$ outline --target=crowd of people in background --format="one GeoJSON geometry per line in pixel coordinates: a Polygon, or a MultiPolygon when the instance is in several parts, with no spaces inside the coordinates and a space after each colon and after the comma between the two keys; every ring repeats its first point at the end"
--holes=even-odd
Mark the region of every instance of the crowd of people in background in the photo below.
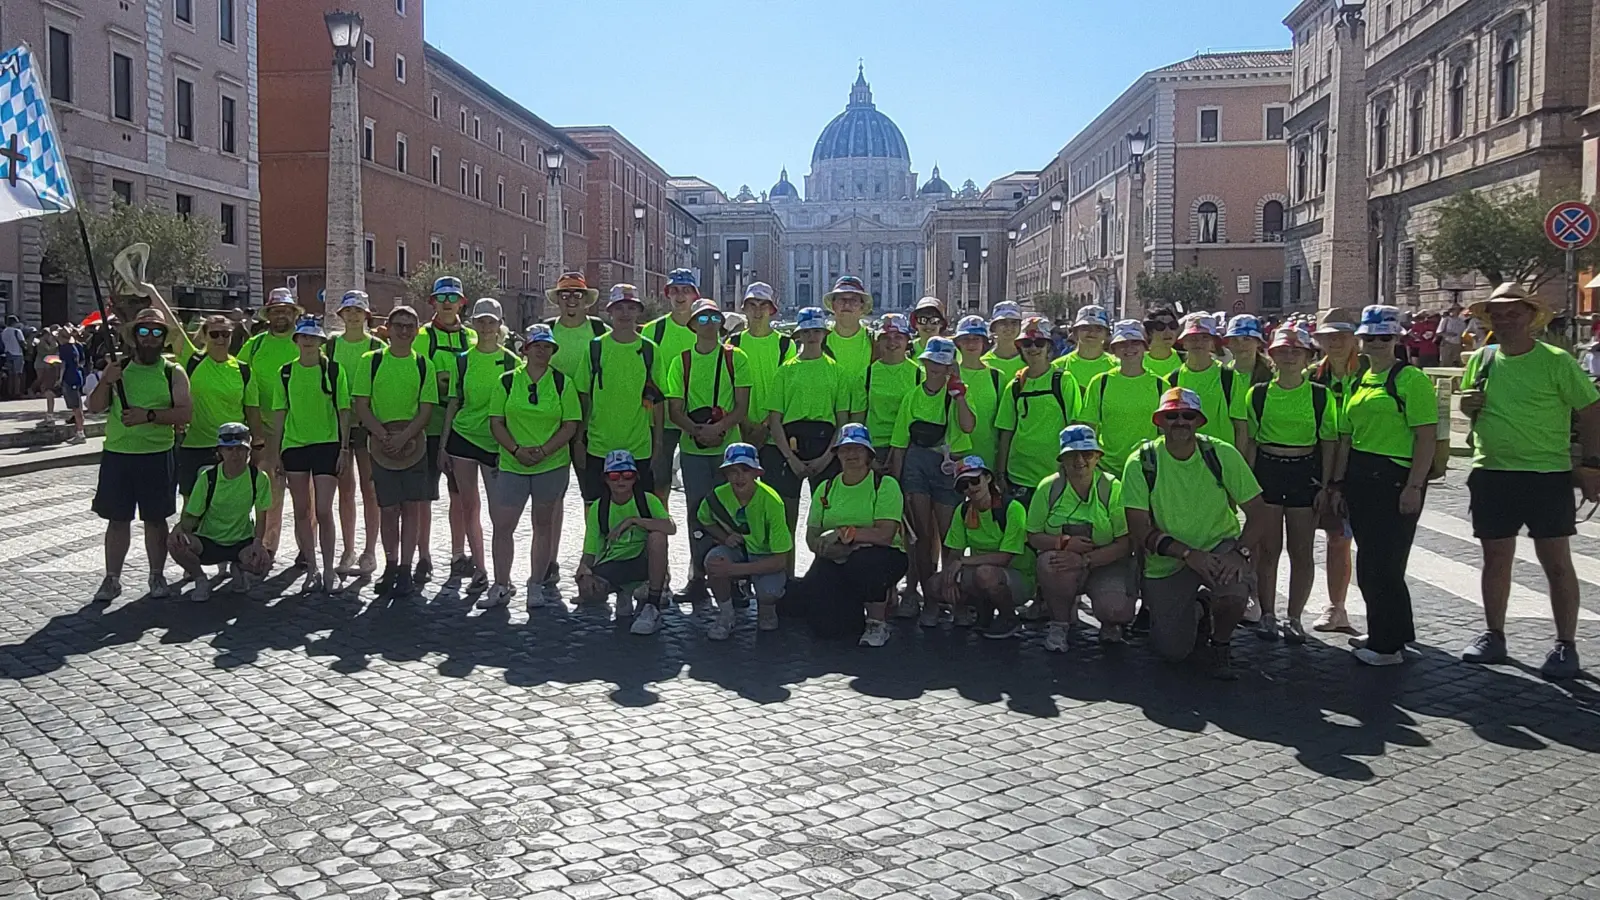
{"type": "Polygon", "coordinates": [[[283,506],[289,496],[300,590],[318,595],[370,585],[381,597],[407,597],[438,577],[456,581],[479,610],[505,608],[518,592],[510,573],[525,559],[529,608],[562,601],[556,557],[571,483],[584,499],[582,555],[572,572],[577,604],[604,609],[636,635],[654,635],[668,609],[706,611],[708,639],[729,639],[751,606],[758,632],[802,620],[815,634],[883,647],[897,618],[1009,640],[1037,621],[1047,650],[1067,653],[1091,613],[1097,642],[1116,646],[1138,637],[1165,660],[1197,659],[1217,678],[1234,679],[1230,646],[1243,622],[1263,640],[1306,643],[1317,531],[1326,533],[1328,600],[1311,631],[1353,632],[1345,601],[1353,577],[1366,603],[1368,633],[1350,638],[1355,659],[1372,666],[1402,665],[1416,637],[1405,567],[1430,482],[1444,472],[1435,381],[1419,367],[1467,352],[1462,409],[1473,421],[1472,522],[1484,551],[1485,632],[1462,656],[1482,664],[1506,659],[1505,614],[1516,535],[1527,528],[1550,580],[1556,638],[1541,670],[1552,679],[1576,675],[1577,585],[1566,540],[1576,531],[1575,485],[1589,501],[1600,499],[1600,395],[1568,352],[1538,340],[1550,313],[1514,283],[1466,309],[1411,319],[1394,307],[1337,308],[1281,321],[1154,308],[1141,320],[1112,321],[1101,306],[1082,306],[1062,328],[1009,302],[953,322],[937,297],[871,319],[872,296],[850,275],[780,331],[772,288],[752,283],[734,314],[701,297],[692,271],[675,270],[663,290],[670,312],[647,323],[637,288],[614,284],[598,317],[599,291],[571,272],[547,293],[559,315],[513,334],[493,298],[468,303],[456,278],[438,279],[425,310],[397,305],[380,325],[364,292],[348,291],[328,317],[308,316],[288,289],[272,290],[252,335],[240,316],[208,315],[186,332],[159,294],[121,330],[129,349],[84,392],[88,409],[110,415],[94,510],[107,520],[106,574],[94,600],[117,598],[134,517],[143,519],[151,597],[171,594],[162,570],[169,552],[191,582],[190,600],[209,601],[213,583],[251,590],[283,549],[283,506]],[[667,549],[676,540],[689,550],[688,582],[672,594],[667,549]],[[451,556],[436,569],[431,552],[436,510],[451,556]],[[803,539],[815,561],[798,575],[794,548],[803,539]],[[682,484],[686,515],[668,513],[673,484],[682,484]]]}

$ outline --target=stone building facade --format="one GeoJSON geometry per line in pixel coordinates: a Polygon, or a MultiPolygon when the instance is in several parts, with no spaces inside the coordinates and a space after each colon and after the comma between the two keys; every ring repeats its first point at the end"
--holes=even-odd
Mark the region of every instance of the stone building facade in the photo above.
{"type": "MultiPolygon", "coordinates": [[[[0,48],[30,43],[48,92],[81,205],[104,210],[119,196],[125,201],[218,220],[222,238],[212,252],[224,273],[222,284],[161,286],[176,307],[233,309],[258,304],[263,287],[257,113],[257,0],[216,0],[208,3],[112,2],[105,0],[6,0],[0,19],[0,48]]],[[[46,257],[39,219],[0,224],[0,306],[35,325],[79,320],[95,307],[89,285],[70,282],[46,257]]]]}
{"type": "Polygon", "coordinates": [[[604,291],[613,283],[630,282],[650,297],[661,297],[666,273],[678,265],[682,246],[669,242],[667,172],[611,126],[564,127],[563,132],[592,152],[596,158],[588,162],[587,197],[587,221],[594,224],[584,273],[590,285],[604,291]],[[644,250],[644,273],[636,271],[639,246],[644,250]],[[646,210],[643,220],[636,219],[635,207],[641,203],[646,210]]]}

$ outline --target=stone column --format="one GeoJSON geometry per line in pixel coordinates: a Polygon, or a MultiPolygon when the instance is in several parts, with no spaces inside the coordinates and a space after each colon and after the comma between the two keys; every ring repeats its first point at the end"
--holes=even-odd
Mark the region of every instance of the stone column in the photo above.
{"type": "Polygon", "coordinates": [[[1366,90],[1364,23],[1357,12],[1344,15],[1335,28],[1335,70],[1329,105],[1330,174],[1324,201],[1325,257],[1322,280],[1318,287],[1318,307],[1324,309],[1336,306],[1361,307],[1375,294],[1371,273],[1368,208],[1366,90]]]}
{"type": "MultiPolygon", "coordinates": [[[[546,209],[545,238],[545,290],[553,288],[565,270],[562,218],[562,188],[559,172],[550,174],[546,209]]],[[[533,303],[535,320],[544,318],[544,302],[542,293],[533,303]]]]}
{"type": "Polygon", "coordinates": [[[1113,311],[1113,320],[1126,317],[1142,317],[1134,294],[1138,275],[1144,271],[1144,177],[1142,160],[1130,161],[1128,209],[1125,214],[1124,253],[1122,272],[1122,289],[1120,306],[1113,311]]]}
{"type": "Polygon", "coordinates": [[[787,250],[787,260],[786,279],[784,287],[784,294],[779,299],[779,306],[780,310],[786,306],[791,308],[795,306],[798,293],[797,289],[796,266],[796,250],[793,246],[787,250]]]}
{"type": "Polygon", "coordinates": [[[360,122],[356,61],[352,52],[347,50],[339,53],[334,60],[332,75],[328,167],[328,200],[324,286],[328,302],[335,303],[348,290],[364,290],[364,239],[361,174],[359,150],[360,122]]]}
{"type": "Polygon", "coordinates": [[[898,308],[898,287],[899,283],[898,264],[898,242],[890,246],[889,253],[889,264],[885,268],[889,286],[886,308],[898,308]]]}

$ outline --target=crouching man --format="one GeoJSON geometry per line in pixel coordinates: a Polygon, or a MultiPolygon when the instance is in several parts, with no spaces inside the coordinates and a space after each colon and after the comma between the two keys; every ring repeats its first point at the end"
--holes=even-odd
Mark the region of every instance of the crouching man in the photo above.
{"type": "Polygon", "coordinates": [[[271,482],[266,473],[251,464],[251,432],[247,426],[237,422],[220,425],[217,436],[218,463],[200,470],[179,522],[169,538],[168,549],[172,558],[194,582],[189,600],[202,603],[210,598],[210,585],[203,567],[211,565],[235,569],[234,589],[249,590],[252,577],[264,576],[271,566],[271,557],[262,543],[267,525],[265,514],[272,504],[271,482]]]}
{"type": "Polygon", "coordinates": [[[713,489],[700,504],[697,513],[697,525],[715,545],[705,555],[705,569],[710,590],[718,606],[718,617],[706,633],[710,640],[727,640],[737,621],[732,599],[735,581],[748,579],[757,599],[758,630],[771,631],[778,628],[778,603],[785,593],[788,559],[793,550],[793,537],[787,521],[783,499],[760,479],[763,472],[756,447],[746,443],[732,443],[725,449],[720,469],[727,482],[713,489]]]}

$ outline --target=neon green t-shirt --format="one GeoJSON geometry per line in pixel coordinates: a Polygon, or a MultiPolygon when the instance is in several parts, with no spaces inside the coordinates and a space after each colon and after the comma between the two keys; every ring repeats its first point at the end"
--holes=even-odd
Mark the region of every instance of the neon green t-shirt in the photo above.
{"type": "Polygon", "coordinates": [[[1345,413],[1345,408],[1349,397],[1353,392],[1361,373],[1366,372],[1366,357],[1360,357],[1361,363],[1358,371],[1341,376],[1334,375],[1330,369],[1323,371],[1321,365],[1308,366],[1305,373],[1307,380],[1322,384],[1328,388],[1333,405],[1337,406],[1341,418],[1345,413]]]}
{"type": "MultiPolygon", "coordinates": [[[[1186,460],[1177,460],[1167,451],[1164,437],[1155,440],[1156,476],[1153,498],[1149,489],[1139,452],[1128,458],[1122,479],[1121,502],[1125,508],[1151,512],[1155,527],[1191,547],[1210,552],[1222,541],[1239,537],[1243,530],[1236,507],[1258,496],[1262,490],[1238,450],[1232,444],[1213,440],[1211,444],[1222,472],[1221,484],[1207,465],[1200,447],[1186,460]]],[[[1146,574],[1152,578],[1165,578],[1179,571],[1183,564],[1179,559],[1146,554],[1146,574]]]]}
{"type": "Polygon", "coordinates": [[[866,382],[865,422],[875,446],[888,446],[903,398],[922,383],[923,369],[908,359],[892,365],[879,360],[870,364],[866,382]]]}
{"type": "Polygon", "coordinates": [[[814,359],[793,358],[780,366],[775,384],[773,408],[782,411],[781,421],[786,424],[798,421],[836,422],[838,415],[861,409],[864,403],[858,398],[865,385],[852,386],[842,366],[832,359],[824,356],[814,359]]]}
{"type": "Polygon", "coordinates": [[[1285,390],[1275,382],[1251,386],[1247,402],[1250,435],[1257,444],[1301,448],[1314,446],[1319,441],[1338,441],[1338,409],[1331,391],[1327,392],[1320,428],[1315,412],[1314,387],[1310,381],[1303,382],[1294,390],[1285,390]],[[1264,395],[1262,415],[1259,419],[1255,413],[1255,396],[1258,391],[1264,395]]]}
{"type": "Polygon", "coordinates": [[[654,494],[640,491],[638,495],[622,503],[609,503],[609,491],[606,498],[588,503],[585,514],[585,535],[582,553],[594,556],[594,564],[634,559],[645,552],[649,533],[642,527],[635,525],[625,530],[614,540],[607,540],[607,531],[602,529],[599,515],[602,502],[609,505],[609,523],[613,528],[626,518],[639,516],[637,497],[642,495],[645,505],[645,519],[668,519],[667,509],[654,494]]]}
{"type": "Polygon", "coordinates": [[[493,352],[481,352],[475,345],[473,349],[456,355],[450,360],[446,380],[449,386],[447,395],[459,405],[452,424],[452,430],[473,445],[483,450],[496,451],[498,447],[489,428],[490,411],[495,395],[505,393],[500,377],[522,366],[516,354],[502,347],[493,352]],[[466,364],[465,378],[461,377],[463,359],[466,364]]]}
{"type": "Polygon", "coordinates": [[[348,374],[342,367],[319,358],[317,366],[305,366],[297,360],[286,365],[277,373],[272,392],[272,410],[286,411],[282,441],[283,449],[339,442],[339,411],[351,409],[351,392],[348,374]],[[286,392],[284,385],[284,373],[288,375],[286,392]]]}
{"type": "Polygon", "coordinates": [[[1059,470],[1040,482],[1027,511],[1027,531],[1031,534],[1062,534],[1064,528],[1071,525],[1090,525],[1092,530],[1091,538],[1096,546],[1105,546],[1128,533],[1125,509],[1122,502],[1122,484],[1120,480],[1102,471],[1096,471],[1087,496],[1081,496],[1070,483],[1064,484],[1054,504],[1050,503],[1050,495],[1062,478],[1059,470]],[[1105,503],[1101,499],[1102,485],[1109,482],[1105,503]]]}
{"type": "MultiPolygon", "coordinates": [[[[171,449],[175,443],[175,426],[142,422],[129,427],[120,420],[125,408],[164,410],[172,409],[172,381],[179,367],[163,358],[156,363],[148,365],[130,362],[123,368],[121,392],[113,385],[110,389],[110,399],[105,426],[104,449],[115,453],[138,454],[157,453],[171,449]],[[127,401],[126,408],[122,399],[125,394],[127,401]]],[[[215,428],[212,432],[212,446],[215,446],[215,428]]]]}
{"type": "MultiPolygon", "coordinates": [[[[866,370],[872,359],[874,350],[872,334],[863,324],[855,334],[847,338],[830,328],[824,340],[824,348],[840,365],[845,375],[852,402],[864,404],[866,399],[864,390],[866,370]]],[[[852,406],[851,413],[864,411],[864,405],[852,406]]]]}
{"type": "MultiPolygon", "coordinates": [[[[1475,438],[1472,467],[1502,471],[1565,472],[1571,469],[1570,438],[1571,414],[1600,400],[1600,393],[1568,352],[1546,343],[1537,341],[1531,351],[1513,356],[1497,345],[1483,388],[1485,403],[1473,426],[1475,438]]],[[[1484,351],[1479,349],[1468,359],[1461,384],[1465,390],[1474,386],[1484,351]]]]}
{"type": "Polygon", "coordinates": [[[397,356],[392,347],[366,354],[351,376],[351,396],[369,398],[374,417],[382,423],[407,422],[416,416],[421,404],[439,405],[438,382],[432,363],[412,350],[404,356],[397,356]],[[379,366],[374,376],[373,360],[379,360],[379,366]]]}
{"type": "MultiPolygon", "coordinates": [[[[577,422],[582,420],[578,386],[574,379],[562,375],[559,391],[553,361],[535,385],[525,366],[504,374],[500,382],[490,389],[488,418],[502,418],[516,445],[523,447],[541,446],[551,439],[566,421],[577,422]]],[[[564,445],[532,466],[525,466],[496,442],[499,471],[516,474],[534,475],[563,468],[571,461],[570,443],[564,445]]]]}
{"type": "MultiPolygon", "coordinates": [[[[641,326],[641,333],[655,343],[657,350],[654,378],[664,391],[669,374],[668,360],[675,364],[683,351],[692,348],[698,337],[690,325],[676,323],[668,313],[641,326]]],[[[669,421],[667,427],[674,427],[669,421]]]]}
{"type": "Polygon", "coordinates": [[[794,547],[793,536],[787,522],[784,501],[776,491],[757,479],[750,502],[741,506],[730,485],[725,483],[714,488],[713,493],[736,528],[728,528],[729,523],[714,515],[711,499],[702,500],[697,513],[697,520],[704,525],[716,524],[725,529],[743,534],[745,552],[752,556],[764,556],[789,553],[794,547]]]}
{"type": "Polygon", "coordinates": [[[609,329],[600,318],[589,317],[579,326],[566,326],[561,324],[560,317],[544,320],[550,327],[558,347],[549,364],[569,378],[576,378],[582,370],[584,357],[587,353],[589,342],[595,338],[609,333],[609,329]]]}
{"type": "Polygon", "coordinates": [[[1346,403],[1345,414],[1339,421],[1340,434],[1350,434],[1352,450],[1387,456],[1409,467],[1413,450],[1413,429],[1420,426],[1435,426],[1438,420],[1437,397],[1432,379],[1417,367],[1406,365],[1396,377],[1395,390],[1404,401],[1404,415],[1385,388],[1388,372],[1364,372],[1346,403]]]}
{"type": "Polygon", "coordinates": [[[270,480],[265,472],[247,467],[239,476],[229,477],[223,472],[221,464],[202,468],[197,477],[195,490],[188,496],[183,513],[200,518],[193,533],[221,545],[232,545],[251,540],[255,534],[252,513],[261,514],[271,507],[272,499],[270,480]],[[209,487],[214,478],[215,489],[209,487]]]}
{"type": "Polygon", "coordinates": [[[324,347],[324,354],[337,363],[349,375],[354,386],[354,374],[363,363],[363,358],[367,353],[385,348],[387,344],[376,336],[368,334],[358,340],[349,340],[342,334],[327,341],[324,347]]]}
{"type": "Polygon", "coordinates": [[[611,450],[627,449],[641,462],[653,454],[652,408],[644,402],[644,389],[649,380],[645,362],[646,346],[654,357],[654,367],[660,372],[661,351],[647,338],[639,337],[625,343],[619,342],[614,332],[592,340],[600,347],[600,372],[591,372],[591,352],[586,348],[577,378],[579,390],[590,394],[591,403],[587,445],[589,455],[600,457],[611,450]]]}
{"type": "MultiPolygon", "coordinates": [[[[437,394],[441,401],[447,400],[451,394],[451,381],[456,355],[476,346],[476,332],[462,324],[457,330],[451,331],[442,328],[436,323],[431,321],[421,328],[412,349],[427,356],[432,365],[437,383],[437,394]]],[[[440,402],[434,409],[426,430],[428,437],[442,436],[445,417],[444,403],[440,402]]]]}
{"type": "Polygon", "coordinates": [[[1080,389],[1085,388],[1094,376],[1117,369],[1119,364],[1118,358],[1108,352],[1102,351],[1101,355],[1093,359],[1084,358],[1075,350],[1051,362],[1053,366],[1064,369],[1072,374],[1080,389]]]}
{"type": "MultiPolygon", "coordinates": [[[[871,527],[879,520],[903,521],[904,513],[904,497],[897,480],[889,476],[878,478],[870,474],[854,485],[845,485],[842,475],[836,476],[818,487],[813,493],[807,524],[808,533],[816,534],[846,526],[871,527]]],[[[903,550],[905,546],[903,528],[896,533],[892,546],[903,550]]]]}
{"type": "Polygon", "coordinates": [[[1013,554],[1009,567],[1020,575],[1029,594],[1035,580],[1036,554],[1027,543],[1027,515],[1022,503],[1009,499],[1006,514],[1006,523],[1002,530],[993,510],[977,511],[977,527],[968,527],[964,510],[966,502],[957,507],[943,545],[948,549],[962,551],[964,556],[1000,552],[1013,554]]]}
{"type": "Polygon", "coordinates": [[[960,368],[957,373],[965,385],[968,404],[974,415],[974,428],[969,437],[970,445],[967,452],[980,457],[989,465],[997,464],[999,432],[995,424],[1003,394],[1010,382],[1004,372],[986,365],[978,369],[960,368]]]}
{"type": "Polygon", "coordinates": [[[1009,382],[1017,373],[1026,367],[1026,362],[1020,352],[1009,358],[998,357],[992,350],[983,354],[982,361],[988,365],[1002,372],[1002,382],[1009,382]]]}
{"type": "Polygon", "coordinates": [[[912,423],[919,422],[943,426],[943,444],[951,454],[965,455],[971,444],[970,435],[960,428],[957,402],[943,388],[931,394],[921,385],[903,395],[891,435],[890,446],[904,450],[912,445],[910,434],[912,423]]]}
{"type": "Polygon", "coordinates": [[[293,339],[292,331],[280,336],[266,331],[254,335],[245,341],[237,356],[240,362],[250,367],[254,376],[258,374],[265,377],[253,377],[247,386],[243,406],[264,409],[270,408],[271,384],[262,384],[287,364],[298,358],[299,350],[293,339]]]}
{"type": "Polygon", "coordinates": [[[1056,469],[1055,459],[1059,451],[1059,434],[1062,429],[1079,418],[1078,412],[1081,402],[1079,389],[1071,374],[1064,369],[1049,369],[1040,376],[1028,378],[1025,370],[1015,381],[1004,386],[996,423],[998,430],[1014,432],[1009,451],[1006,476],[1013,484],[1032,487],[1056,469]]]}
{"type": "Polygon", "coordinates": [[[220,363],[202,354],[187,341],[180,346],[179,361],[189,373],[192,415],[181,445],[187,448],[209,449],[215,446],[218,426],[230,422],[245,422],[245,401],[248,386],[246,372],[253,378],[256,373],[233,356],[220,363]]]}
{"type": "Polygon", "coordinates": [[[1153,417],[1167,384],[1155,373],[1145,372],[1135,376],[1127,376],[1119,368],[1096,376],[1085,390],[1083,406],[1077,419],[1092,426],[1104,451],[1100,467],[1110,474],[1119,475],[1130,453],[1144,441],[1155,438],[1158,433],[1153,417]]]}
{"type": "Polygon", "coordinates": [[[1165,359],[1157,358],[1148,350],[1145,355],[1144,366],[1146,371],[1165,378],[1180,368],[1183,364],[1183,359],[1176,350],[1172,350],[1165,359]]]}
{"type": "Polygon", "coordinates": [[[763,422],[772,408],[772,399],[779,366],[798,353],[798,347],[789,337],[773,330],[766,335],[758,337],[747,332],[736,334],[730,337],[729,343],[743,351],[749,361],[752,383],[747,421],[763,422]]]}
{"type": "Polygon", "coordinates": [[[1202,409],[1207,421],[1199,433],[1232,444],[1236,441],[1232,420],[1246,421],[1248,417],[1248,378],[1214,361],[1205,370],[1197,372],[1185,366],[1178,370],[1177,386],[1194,391],[1202,400],[1202,409]]]}
{"type": "MultiPolygon", "coordinates": [[[[741,349],[719,346],[715,351],[702,354],[692,347],[688,351],[688,382],[686,388],[684,376],[684,356],[680,353],[675,364],[668,368],[663,391],[668,397],[683,400],[685,414],[711,407],[721,408],[725,414],[732,412],[736,405],[735,391],[739,388],[752,388],[753,382],[748,358],[741,349]]],[[[739,439],[738,429],[730,429],[717,446],[701,447],[686,432],[680,436],[680,452],[695,455],[721,455],[726,445],[739,439]]]]}

